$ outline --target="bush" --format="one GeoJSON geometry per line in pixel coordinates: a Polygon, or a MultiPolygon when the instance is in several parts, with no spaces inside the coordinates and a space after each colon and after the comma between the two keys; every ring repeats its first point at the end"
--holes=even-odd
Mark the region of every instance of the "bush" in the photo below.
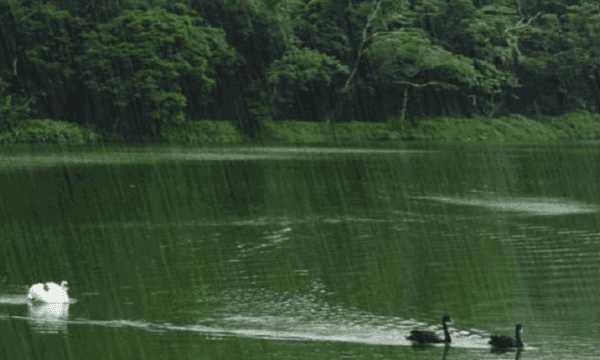
{"type": "Polygon", "coordinates": [[[260,122],[261,132],[261,136],[263,140],[296,144],[319,143],[326,143],[330,138],[330,133],[329,126],[321,123],[301,121],[286,120],[274,122],[265,120],[260,122]]]}
{"type": "Polygon", "coordinates": [[[180,125],[172,125],[164,129],[163,134],[163,139],[170,143],[187,144],[230,144],[241,143],[244,139],[242,134],[232,122],[228,121],[206,120],[200,120],[196,121],[189,121],[180,125]]]}
{"type": "Polygon", "coordinates": [[[30,97],[24,97],[13,94],[8,94],[4,92],[10,85],[0,77],[0,131],[10,129],[17,122],[27,117],[31,109],[31,104],[33,103],[34,99],[30,97]]]}
{"type": "Polygon", "coordinates": [[[275,122],[269,121],[261,121],[261,136],[263,140],[296,144],[323,143],[355,143],[385,140],[395,140],[400,138],[400,133],[396,131],[391,130],[387,124],[377,123],[358,122],[338,123],[333,124],[301,121],[284,120],[275,122]]]}
{"type": "Polygon", "coordinates": [[[4,144],[19,143],[44,143],[67,144],[86,144],[98,142],[102,139],[101,135],[91,129],[76,124],[60,121],[45,119],[31,119],[21,121],[9,130],[0,133],[0,143],[4,144]]]}
{"type": "Polygon", "coordinates": [[[548,119],[543,119],[543,121],[548,121],[549,124],[559,130],[563,135],[563,137],[574,139],[600,139],[600,115],[583,111],[578,111],[576,112],[570,112],[554,118],[548,119]]]}
{"type": "Polygon", "coordinates": [[[545,125],[537,121],[525,117],[521,115],[512,115],[491,121],[492,127],[498,130],[502,134],[504,139],[512,141],[536,142],[543,141],[552,141],[561,137],[561,133],[553,127],[545,125]]]}
{"type": "Polygon", "coordinates": [[[354,122],[336,124],[332,126],[333,135],[338,142],[362,142],[384,140],[396,140],[400,138],[400,133],[396,131],[390,130],[389,124],[379,123],[372,123],[358,122],[352,121],[354,122]]]}
{"type": "Polygon", "coordinates": [[[555,127],[525,117],[520,115],[513,115],[495,119],[481,118],[476,119],[464,118],[440,118],[420,121],[415,128],[411,129],[409,138],[417,140],[422,140],[429,141],[433,140],[450,141],[487,141],[498,142],[509,141],[528,142],[551,141],[566,137],[564,133],[555,127]]]}

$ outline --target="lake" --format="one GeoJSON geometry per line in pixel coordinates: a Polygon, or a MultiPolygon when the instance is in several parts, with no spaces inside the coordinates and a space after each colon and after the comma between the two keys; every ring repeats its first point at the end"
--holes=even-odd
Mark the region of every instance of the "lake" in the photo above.
{"type": "Polygon", "coordinates": [[[595,143],[545,144],[461,144],[411,145],[405,148],[231,147],[196,148],[139,146],[95,148],[19,147],[2,149],[0,163],[0,359],[282,359],[348,358],[357,359],[583,359],[600,357],[600,263],[599,189],[600,147],[595,143]],[[71,304],[29,304],[26,293],[32,283],[68,280],[71,304]],[[442,336],[441,317],[450,314],[452,345],[413,348],[406,338],[412,329],[429,329],[442,336]],[[523,324],[524,351],[499,354],[490,352],[489,334],[514,335],[517,322],[523,324]]]}

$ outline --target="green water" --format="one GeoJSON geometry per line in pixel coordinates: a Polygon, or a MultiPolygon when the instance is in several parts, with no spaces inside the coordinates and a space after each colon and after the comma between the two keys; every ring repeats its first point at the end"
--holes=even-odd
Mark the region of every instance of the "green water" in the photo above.
{"type": "Polygon", "coordinates": [[[600,156],[597,143],[561,145],[443,145],[411,149],[227,148],[192,149],[139,147],[71,150],[50,148],[5,150],[0,161],[0,359],[313,359],[317,358],[480,359],[514,358],[533,359],[595,358],[600,355],[600,295],[600,232],[598,227],[600,156]],[[30,305],[25,297],[30,283],[68,280],[73,303],[62,305],[30,305]],[[440,318],[446,313],[453,317],[451,346],[414,349],[406,338],[412,328],[428,328],[441,334],[440,318]],[[515,323],[523,323],[525,348],[522,353],[492,354],[487,342],[491,333],[514,335],[515,323]]]}

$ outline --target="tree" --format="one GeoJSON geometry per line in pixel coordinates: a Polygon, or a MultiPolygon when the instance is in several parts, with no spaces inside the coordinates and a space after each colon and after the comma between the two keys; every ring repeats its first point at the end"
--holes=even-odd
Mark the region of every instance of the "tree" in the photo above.
{"type": "MultiPolygon", "coordinates": [[[[433,44],[425,32],[419,29],[407,28],[389,32],[377,34],[368,50],[367,54],[372,62],[378,65],[378,73],[382,82],[391,82],[403,87],[404,91],[403,104],[407,104],[409,88],[418,88],[431,87],[438,90],[445,89],[452,89],[457,90],[461,87],[473,87],[477,85],[481,77],[475,68],[472,60],[462,55],[454,54],[440,46],[433,44]]],[[[401,120],[404,120],[406,108],[403,106],[401,120]]]]}
{"type": "Polygon", "coordinates": [[[230,68],[222,73],[219,79],[219,83],[224,84],[222,89],[213,97],[219,99],[218,103],[213,100],[211,108],[219,108],[221,116],[238,119],[239,129],[251,136],[257,134],[260,126],[258,119],[267,115],[269,106],[267,96],[269,89],[266,73],[271,62],[284,54],[288,39],[294,40],[290,31],[294,20],[287,16],[294,7],[291,1],[267,0],[197,0],[190,3],[190,7],[196,11],[212,26],[222,28],[225,32],[229,44],[236,49],[240,59],[235,67],[230,68]]]}
{"type": "Polygon", "coordinates": [[[286,55],[272,63],[268,70],[268,78],[273,87],[272,99],[276,102],[282,102],[290,105],[295,105],[300,111],[303,118],[320,119],[324,117],[327,112],[322,110],[331,106],[329,102],[329,92],[334,91],[331,87],[333,78],[340,75],[349,73],[348,67],[342,64],[335,57],[324,54],[316,50],[305,48],[291,47],[286,55]]]}
{"type": "MultiPolygon", "coordinates": [[[[156,7],[146,10],[128,10],[108,23],[99,25],[97,29],[83,34],[84,40],[85,54],[76,60],[85,69],[86,83],[94,90],[110,93],[121,108],[121,116],[137,123],[124,124],[140,135],[160,136],[164,125],[170,122],[179,123],[184,121],[183,111],[187,104],[187,99],[181,92],[178,80],[182,75],[193,75],[200,84],[203,91],[208,93],[215,85],[213,66],[220,63],[234,63],[237,59],[235,51],[228,45],[222,30],[204,24],[201,18],[190,11],[183,14],[172,13],[163,8],[156,7]],[[127,110],[135,112],[133,116],[128,115],[127,110]]],[[[114,123],[115,128],[122,126],[118,121],[114,123]]]]}
{"type": "Polygon", "coordinates": [[[34,98],[32,114],[46,118],[50,117],[64,120],[68,119],[82,121],[79,111],[81,107],[67,104],[67,99],[76,104],[82,104],[82,89],[78,86],[75,76],[73,57],[82,52],[78,40],[78,34],[88,26],[85,22],[53,4],[34,2],[26,6],[15,0],[0,0],[0,37],[4,46],[0,50],[0,66],[8,67],[11,71],[3,71],[3,77],[14,85],[8,91],[17,91],[22,96],[34,98]]]}
{"type": "Polygon", "coordinates": [[[494,116],[501,111],[508,111],[508,102],[517,97],[515,89],[521,87],[515,69],[523,58],[521,39],[536,31],[533,23],[540,14],[529,17],[522,14],[520,7],[509,6],[505,0],[500,0],[493,4],[485,5],[478,9],[474,18],[466,24],[461,43],[469,45],[462,47],[462,51],[474,58],[474,63],[479,72],[483,75],[481,84],[473,95],[473,100],[484,113],[490,117],[494,116]]]}
{"type": "Polygon", "coordinates": [[[600,111],[600,37],[600,4],[595,1],[577,1],[581,4],[569,6],[553,1],[545,3],[541,10],[544,12],[535,23],[535,29],[522,36],[522,57],[518,69],[524,79],[524,95],[534,107],[526,109],[530,112],[552,114],[561,113],[568,109],[582,109],[590,111],[600,111]],[[537,89],[535,99],[525,92],[537,89]]]}
{"type": "Polygon", "coordinates": [[[18,96],[17,94],[9,94],[6,90],[9,84],[0,78],[0,131],[9,130],[17,124],[19,120],[23,120],[30,112],[32,103],[34,99],[31,97],[18,96]]]}

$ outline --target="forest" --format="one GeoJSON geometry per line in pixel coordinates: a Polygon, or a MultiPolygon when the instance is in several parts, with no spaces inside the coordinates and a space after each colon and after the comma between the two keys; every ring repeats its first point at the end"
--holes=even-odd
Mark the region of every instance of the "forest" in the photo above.
{"type": "Polygon", "coordinates": [[[50,119],[66,121],[133,138],[146,137],[160,138],[166,127],[200,119],[233,120],[249,137],[256,133],[262,121],[295,120],[338,123],[356,121],[415,125],[424,119],[441,116],[494,118],[508,114],[551,116],[578,110],[597,112],[600,107],[600,2],[591,0],[0,0],[0,131],[10,130],[24,119],[50,119]]]}

